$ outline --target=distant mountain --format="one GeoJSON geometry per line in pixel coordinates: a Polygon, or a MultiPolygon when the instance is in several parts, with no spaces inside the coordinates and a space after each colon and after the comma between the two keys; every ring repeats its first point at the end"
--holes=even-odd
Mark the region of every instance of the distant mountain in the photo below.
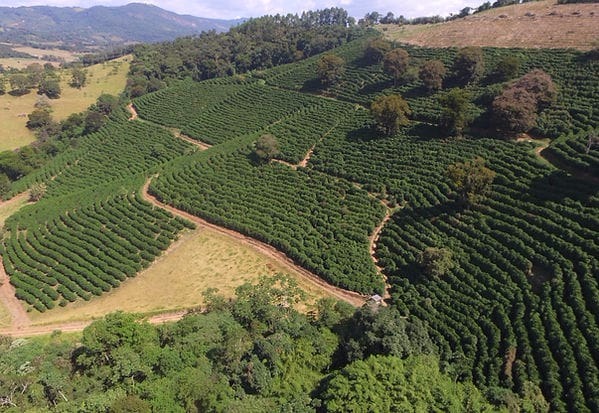
{"type": "Polygon", "coordinates": [[[29,7],[0,7],[0,42],[40,45],[49,44],[81,50],[98,47],[120,45],[141,42],[155,42],[173,39],[177,37],[195,34],[208,30],[225,31],[243,20],[219,20],[176,14],[151,5],[136,3],[132,3],[124,6],[116,7],[97,6],[88,8],[37,6],[29,7]]]}

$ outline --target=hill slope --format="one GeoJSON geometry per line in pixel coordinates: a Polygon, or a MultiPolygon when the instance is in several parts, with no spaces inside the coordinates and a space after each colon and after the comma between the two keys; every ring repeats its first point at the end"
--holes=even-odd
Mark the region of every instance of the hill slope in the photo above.
{"type": "Polygon", "coordinates": [[[70,7],[57,7],[41,6],[12,8],[8,7],[0,7],[0,41],[15,43],[33,43],[37,44],[57,42],[64,46],[85,47],[136,42],[153,42],[173,39],[177,37],[194,34],[209,30],[224,31],[240,21],[210,19],[173,13],[152,5],[132,3],[124,6],[116,7],[97,6],[86,9],[70,7]]]}
{"type": "Polygon", "coordinates": [[[388,39],[422,46],[435,47],[472,46],[542,48],[574,48],[582,50],[591,49],[599,39],[599,3],[557,5],[555,0],[546,0],[497,8],[445,23],[422,25],[381,25],[380,28],[388,39]]]}

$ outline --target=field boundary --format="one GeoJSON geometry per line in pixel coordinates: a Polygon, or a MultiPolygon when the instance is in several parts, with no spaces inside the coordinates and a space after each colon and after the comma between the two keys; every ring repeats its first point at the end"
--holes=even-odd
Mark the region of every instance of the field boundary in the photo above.
{"type": "Polygon", "coordinates": [[[162,202],[148,192],[152,178],[149,178],[143,186],[141,194],[144,199],[155,206],[168,211],[175,215],[189,220],[202,227],[207,227],[237,240],[251,246],[260,252],[287,268],[298,273],[306,280],[324,290],[332,296],[338,299],[357,307],[361,306],[368,300],[367,296],[331,285],[315,274],[298,265],[290,258],[285,254],[270,245],[247,236],[239,232],[219,226],[194,215],[178,209],[162,202]]]}

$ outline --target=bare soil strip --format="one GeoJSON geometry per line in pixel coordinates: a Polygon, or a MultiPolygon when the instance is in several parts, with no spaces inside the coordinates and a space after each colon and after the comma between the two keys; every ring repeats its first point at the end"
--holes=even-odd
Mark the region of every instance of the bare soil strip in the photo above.
{"type": "MultiPolygon", "coordinates": [[[[92,323],[95,320],[87,320],[67,323],[43,325],[39,326],[29,326],[13,327],[12,329],[0,330],[0,335],[6,335],[17,338],[18,337],[27,337],[50,334],[55,331],[68,332],[80,332],[92,323]]],[[[184,317],[187,313],[187,311],[177,311],[179,312],[165,313],[145,318],[143,319],[153,325],[177,321],[184,317]]]]}
{"type": "Polygon", "coordinates": [[[376,26],[389,40],[403,42],[428,47],[483,46],[500,47],[544,48],[574,48],[582,50],[589,50],[595,47],[595,43],[599,37],[599,8],[596,3],[556,4],[556,0],[544,0],[496,8],[444,23],[421,25],[380,25],[376,26]]]}
{"type": "Polygon", "coordinates": [[[196,216],[177,209],[161,202],[147,192],[151,181],[151,177],[145,184],[142,191],[142,195],[145,200],[160,208],[165,209],[176,215],[191,221],[202,227],[210,228],[222,234],[224,234],[254,248],[261,253],[278,262],[285,267],[300,274],[307,281],[316,285],[337,299],[345,301],[355,306],[361,306],[366,302],[367,297],[358,293],[349,291],[329,284],[313,273],[298,265],[284,253],[267,244],[232,230],[216,225],[196,216]]]}
{"type": "Polygon", "coordinates": [[[0,282],[2,283],[0,287],[0,299],[8,310],[12,319],[11,330],[18,329],[29,326],[31,322],[28,315],[21,302],[15,297],[15,289],[10,282],[9,278],[5,271],[2,260],[0,256],[0,282]]]}
{"type": "Polygon", "coordinates": [[[127,105],[127,108],[131,115],[129,118],[129,121],[138,119],[138,114],[132,102],[127,105]]]}
{"type": "Polygon", "coordinates": [[[183,140],[189,143],[194,145],[202,150],[206,150],[212,147],[212,145],[203,142],[192,138],[188,136],[183,134],[178,130],[176,130],[175,132],[174,130],[174,135],[178,138],[183,140]]]}
{"type": "Polygon", "coordinates": [[[391,287],[388,281],[386,276],[383,272],[383,268],[378,265],[378,260],[375,255],[377,243],[380,237],[382,231],[387,222],[391,219],[392,215],[398,210],[401,209],[400,207],[392,209],[383,201],[380,202],[385,206],[386,210],[385,216],[379,225],[375,229],[369,239],[369,247],[370,255],[376,267],[378,272],[383,278],[385,282],[385,288],[384,299],[387,299],[391,297],[389,291],[391,287]]]}

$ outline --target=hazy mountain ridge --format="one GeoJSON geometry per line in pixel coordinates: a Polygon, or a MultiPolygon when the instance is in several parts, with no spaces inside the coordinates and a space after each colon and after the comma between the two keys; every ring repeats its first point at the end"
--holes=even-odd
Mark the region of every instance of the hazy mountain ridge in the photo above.
{"type": "Polygon", "coordinates": [[[50,43],[66,47],[81,48],[141,42],[153,42],[171,40],[177,37],[195,34],[208,30],[225,31],[242,20],[212,19],[178,14],[167,11],[155,6],[137,3],[132,3],[124,6],[116,7],[96,6],[89,8],[37,6],[29,7],[0,7],[0,41],[14,43],[37,44],[37,45],[50,43]]]}

